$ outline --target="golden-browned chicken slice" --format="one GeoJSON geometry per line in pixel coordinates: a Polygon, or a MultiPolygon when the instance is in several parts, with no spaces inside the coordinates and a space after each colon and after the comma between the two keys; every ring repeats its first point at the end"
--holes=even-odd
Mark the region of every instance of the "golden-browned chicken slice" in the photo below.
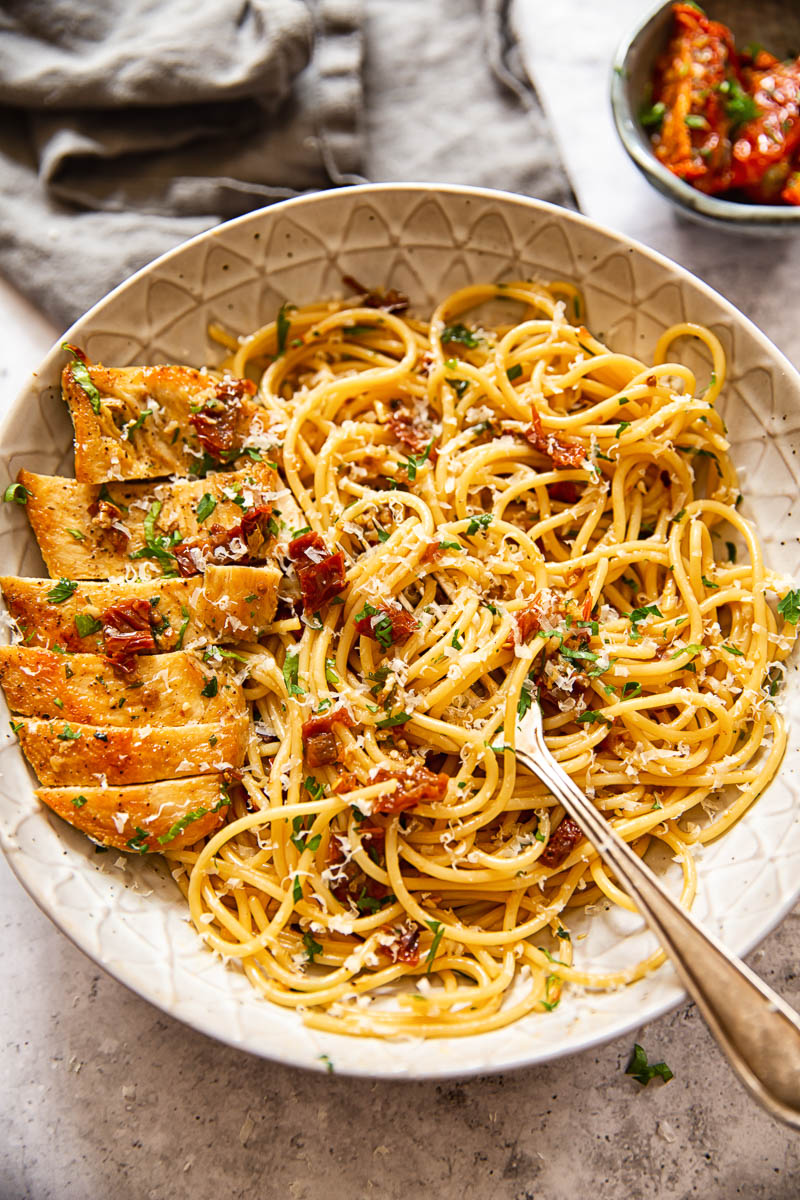
{"type": "Polygon", "coordinates": [[[138,657],[134,673],[123,677],[110,668],[107,658],[93,654],[62,655],[46,649],[15,645],[0,647],[0,680],[10,711],[27,716],[102,726],[211,724],[246,715],[247,709],[242,689],[229,675],[202,667],[197,656],[187,651],[138,657]]]}
{"type": "Polygon", "coordinates": [[[248,717],[242,716],[222,722],[185,725],[176,727],[153,725],[130,726],[125,728],[68,722],[61,719],[48,721],[24,717],[13,723],[26,758],[44,785],[84,784],[133,784],[222,771],[243,765],[247,745],[248,717]]]}
{"type": "Polygon", "coordinates": [[[202,601],[204,588],[204,576],[129,582],[77,582],[66,579],[57,580],[0,577],[0,586],[10,614],[20,631],[22,644],[59,650],[100,653],[113,660],[124,671],[131,672],[135,656],[199,647],[213,641],[254,640],[260,636],[275,614],[280,573],[275,567],[257,568],[262,584],[259,593],[247,589],[253,586],[248,576],[239,582],[241,599],[231,598],[245,612],[254,611],[255,621],[235,634],[227,632],[220,621],[205,623],[202,601]]]}
{"type": "Polygon", "coordinates": [[[252,640],[269,625],[275,613],[281,574],[277,568],[270,566],[208,566],[205,571],[203,591],[199,601],[199,615],[215,641],[241,641],[252,640]]]}
{"type": "Polygon", "coordinates": [[[150,608],[150,631],[153,643],[150,653],[189,648],[206,643],[208,635],[196,612],[203,581],[196,579],[172,579],[129,582],[77,583],[73,581],[9,577],[0,577],[0,584],[8,609],[22,636],[22,644],[49,648],[58,647],[64,650],[103,653],[107,649],[104,627],[108,613],[121,605],[144,601],[150,608]]]}
{"type": "Polygon", "coordinates": [[[47,787],[36,790],[37,797],[58,815],[98,843],[120,849],[141,853],[178,849],[191,845],[211,833],[223,823],[230,801],[224,784],[219,774],[120,787],[47,787]]]}
{"type": "Polygon", "coordinates": [[[65,367],[62,376],[63,395],[70,409],[75,432],[75,467],[77,479],[90,483],[158,477],[173,474],[201,474],[208,465],[215,466],[236,461],[250,446],[254,453],[267,444],[266,414],[253,400],[256,389],[251,381],[229,377],[223,378],[185,366],[170,365],[109,368],[88,362],[80,349],[71,347],[75,359],[65,367]]]}
{"type": "MultiPolygon", "coordinates": [[[[246,544],[229,546],[246,515],[268,508],[267,523],[271,517],[278,479],[274,469],[265,463],[255,461],[240,471],[211,474],[207,478],[157,483],[94,485],[63,477],[38,475],[23,469],[17,477],[29,493],[26,510],[49,572],[54,576],[90,580],[122,576],[134,566],[138,574],[148,577],[163,575],[165,569],[192,575],[204,565],[203,553],[176,557],[176,547],[214,544],[207,553],[245,555],[246,544]],[[226,544],[224,533],[232,535],[226,544]]],[[[272,532],[277,534],[277,523],[273,523],[272,532]]]]}

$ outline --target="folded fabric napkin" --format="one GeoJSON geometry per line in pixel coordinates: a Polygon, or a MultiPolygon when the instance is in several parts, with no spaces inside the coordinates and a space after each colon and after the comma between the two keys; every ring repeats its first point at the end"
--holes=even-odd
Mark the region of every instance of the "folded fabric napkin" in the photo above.
{"type": "Polygon", "coordinates": [[[454,180],[522,190],[568,204],[572,195],[537,100],[519,67],[502,0],[368,0],[365,14],[360,0],[103,0],[8,0],[0,12],[0,271],[56,321],[69,323],[117,282],[167,248],[215,223],[299,192],[373,178],[454,180]],[[366,113],[362,72],[365,26],[367,42],[366,113]]]}

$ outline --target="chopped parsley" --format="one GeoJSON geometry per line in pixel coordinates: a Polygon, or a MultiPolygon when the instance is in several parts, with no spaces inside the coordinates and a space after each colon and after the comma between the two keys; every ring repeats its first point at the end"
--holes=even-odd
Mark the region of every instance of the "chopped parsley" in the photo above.
{"type": "Polygon", "coordinates": [[[287,338],[290,328],[291,322],[288,315],[289,311],[294,310],[296,306],[289,303],[285,303],[281,305],[277,315],[276,322],[277,352],[278,358],[285,353],[287,338]]]}
{"type": "Polygon", "coordinates": [[[7,485],[3,495],[3,501],[7,503],[12,502],[25,506],[28,498],[33,494],[22,484],[18,482],[7,485]]]}
{"type": "Polygon", "coordinates": [[[322,944],[316,941],[311,932],[305,932],[302,937],[303,945],[306,951],[307,958],[309,962],[314,963],[316,954],[321,954],[323,950],[322,944]]]}
{"type": "Polygon", "coordinates": [[[612,720],[599,710],[588,710],[575,718],[577,723],[588,724],[603,723],[610,726],[612,724],[612,720]]]}
{"type": "Polygon", "coordinates": [[[744,653],[739,649],[729,644],[723,644],[722,649],[738,657],[744,657],[744,653]]]}
{"type": "Polygon", "coordinates": [[[444,926],[436,920],[426,921],[428,927],[434,935],[432,943],[426,958],[426,974],[430,974],[444,931],[444,926]]]}
{"type": "Polygon", "coordinates": [[[719,590],[719,585],[710,580],[703,574],[700,579],[705,587],[714,590],[719,590]]]}
{"type": "Polygon", "coordinates": [[[642,693],[642,686],[640,682],[629,681],[624,684],[622,695],[623,699],[636,697],[642,693]]]}
{"type": "Polygon", "coordinates": [[[480,531],[485,531],[493,520],[493,514],[489,513],[483,513],[472,517],[466,530],[467,535],[471,536],[476,534],[480,531]]]}
{"type": "Polygon", "coordinates": [[[330,686],[339,687],[341,682],[339,677],[335,669],[334,659],[330,658],[326,658],[325,663],[325,675],[326,681],[330,686]]]}
{"type": "Polygon", "coordinates": [[[288,692],[289,696],[301,696],[305,694],[304,688],[300,687],[298,682],[299,662],[299,656],[297,650],[289,650],[286,654],[282,670],[283,676],[288,692]]]}
{"type": "Polygon", "coordinates": [[[208,698],[214,698],[218,693],[218,679],[216,676],[212,676],[208,681],[201,691],[201,695],[208,698]]]}
{"type": "Polygon", "coordinates": [[[81,541],[85,540],[85,534],[79,530],[71,528],[67,528],[66,531],[73,539],[77,541],[81,541]]]}
{"type": "Polygon", "coordinates": [[[381,729],[385,729],[390,728],[404,724],[411,719],[411,714],[404,711],[399,711],[376,723],[376,728],[381,729]]]}
{"type": "Polygon", "coordinates": [[[164,575],[175,575],[175,555],[171,552],[171,548],[182,540],[181,535],[174,529],[170,535],[155,535],[155,525],[162,508],[162,501],[153,501],[143,522],[145,545],[137,551],[129,555],[131,560],[146,558],[152,559],[158,562],[164,575]]]}
{"type": "Polygon", "coordinates": [[[409,481],[414,481],[416,478],[417,470],[422,467],[427,460],[433,445],[434,440],[432,438],[420,456],[409,455],[405,464],[409,481]]]}
{"type": "Polygon", "coordinates": [[[153,415],[153,410],[146,409],[141,411],[136,419],[125,426],[124,434],[125,440],[130,440],[133,432],[143,427],[145,420],[149,417],[153,415]]]}
{"type": "Polygon", "coordinates": [[[797,625],[800,614],[800,589],[795,589],[787,593],[780,601],[777,606],[778,612],[788,624],[797,625]]]}
{"type": "Polygon", "coordinates": [[[639,632],[638,627],[639,623],[651,617],[662,617],[663,615],[657,605],[653,604],[638,607],[629,614],[629,621],[637,635],[639,632]]]}
{"type": "Polygon", "coordinates": [[[62,577],[59,582],[47,593],[46,598],[49,604],[54,605],[61,604],[71,597],[78,587],[78,583],[62,577]]]}
{"type": "Polygon", "coordinates": [[[303,899],[303,889],[301,880],[299,876],[295,876],[293,886],[293,899],[296,904],[303,899]]]}
{"type": "Polygon", "coordinates": [[[102,629],[102,622],[89,614],[90,613],[80,612],[75,615],[75,624],[77,632],[80,637],[85,637],[90,636],[98,632],[102,629]]]}
{"type": "MultiPolygon", "coordinates": [[[[181,611],[182,621],[174,648],[177,651],[182,650],[185,635],[190,619],[190,614],[187,606],[181,606],[181,611]]],[[[224,652],[229,656],[233,656],[235,652],[224,652]]]]}
{"type": "Polygon", "coordinates": [[[197,523],[201,523],[209,517],[216,507],[217,503],[216,499],[209,493],[205,493],[201,498],[196,509],[197,523]]]}
{"type": "Polygon", "coordinates": [[[65,723],[63,731],[57,735],[58,739],[66,741],[73,740],[79,740],[81,737],[81,733],[75,730],[67,723],[65,723]]]}
{"type": "Polygon", "coordinates": [[[461,639],[459,635],[459,631],[456,629],[452,637],[451,646],[457,650],[461,650],[464,644],[463,639],[461,639]]]}
{"type": "Polygon", "coordinates": [[[446,326],[442,331],[440,340],[444,343],[459,343],[468,348],[473,349],[481,345],[482,339],[462,323],[457,323],[446,326]]]}
{"type": "Polygon", "coordinates": [[[465,379],[446,378],[446,382],[453,388],[459,400],[462,398],[469,386],[469,381],[465,379]]]}
{"type": "Polygon", "coordinates": [[[518,720],[522,719],[531,707],[534,699],[538,699],[538,692],[535,681],[535,668],[531,668],[531,670],[523,681],[517,706],[517,716],[518,720]]]}
{"type": "Polygon", "coordinates": [[[652,1079],[658,1076],[666,1083],[674,1077],[672,1072],[665,1062],[649,1064],[647,1054],[639,1044],[634,1044],[632,1055],[627,1067],[625,1073],[634,1077],[642,1086],[646,1086],[652,1079]]]}
{"type": "Polygon", "coordinates": [[[508,382],[512,382],[521,376],[523,369],[521,364],[514,364],[506,371],[508,382]]]}
{"type": "Polygon", "coordinates": [[[70,344],[65,342],[61,347],[72,355],[73,361],[71,368],[73,378],[85,393],[89,400],[94,413],[99,416],[101,405],[101,395],[93,382],[87,365],[70,344]]]}
{"type": "Polygon", "coordinates": [[[71,803],[74,807],[79,808],[85,806],[88,802],[87,797],[81,794],[72,799],[71,803]]]}
{"type": "Polygon", "coordinates": [[[172,841],[189,825],[203,816],[207,814],[207,809],[203,807],[199,807],[190,811],[176,821],[165,834],[159,836],[157,840],[160,845],[166,844],[172,841]]]}
{"type": "Polygon", "coordinates": [[[631,427],[631,422],[627,421],[621,421],[617,427],[615,434],[615,438],[619,439],[622,433],[627,429],[631,427]]]}
{"type": "Polygon", "coordinates": [[[139,826],[135,826],[135,836],[126,842],[129,849],[142,855],[148,852],[148,833],[139,826]]]}

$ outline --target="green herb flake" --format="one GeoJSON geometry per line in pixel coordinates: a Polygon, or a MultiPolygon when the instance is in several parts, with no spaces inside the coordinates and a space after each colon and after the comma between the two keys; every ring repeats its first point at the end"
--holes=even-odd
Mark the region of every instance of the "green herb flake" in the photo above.
{"type": "Polygon", "coordinates": [[[482,513],[471,518],[466,530],[467,536],[473,536],[482,530],[484,533],[493,520],[493,514],[489,513],[482,513]]]}
{"type": "Polygon", "coordinates": [[[710,580],[704,575],[702,575],[701,580],[704,586],[709,589],[715,590],[719,590],[719,585],[710,580]]]}
{"type": "Polygon", "coordinates": [[[75,730],[67,723],[65,723],[63,731],[57,735],[58,739],[66,741],[73,740],[79,740],[81,737],[81,733],[75,730]]]}
{"type": "Polygon", "coordinates": [[[79,808],[85,806],[88,802],[87,797],[81,794],[72,799],[71,803],[74,807],[79,808]]]}
{"type": "Polygon", "coordinates": [[[174,840],[189,825],[207,814],[207,809],[203,807],[199,807],[190,811],[176,821],[165,834],[159,836],[157,840],[160,845],[164,845],[174,840]]]}
{"type": "Polygon", "coordinates": [[[618,439],[620,438],[622,433],[627,429],[631,427],[631,422],[627,421],[623,421],[618,424],[615,434],[615,438],[618,439]]]}
{"type": "Polygon", "coordinates": [[[303,934],[302,939],[303,945],[305,949],[308,961],[312,963],[315,961],[315,956],[322,953],[323,949],[323,945],[315,940],[312,933],[307,931],[303,934]]]}
{"type": "Polygon", "coordinates": [[[777,608],[778,612],[788,624],[797,625],[800,614],[800,589],[795,589],[787,593],[779,602],[777,608]]]}
{"type": "Polygon", "coordinates": [[[289,696],[301,696],[305,694],[304,688],[300,687],[298,682],[299,662],[299,656],[297,651],[289,650],[286,654],[282,670],[283,676],[289,696]]]}
{"type": "Polygon", "coordinates": [[[124,435],[127,441],[131,439],[131,434],[137,430],[142,428],[146,419],[153,415],[153,410],[145,409],[140,412],[136,419],[125,426],[124,435]]]}
{"type": "Polygon", "coordinates": [[[127,841],[126,844],[130,850],[143,855],[148,852],[148,840],[149,836],[147,832],[139,826],[135,826],[135,836],[127,841]]]}
{"type": "Polygon", "coordinates": [[[333,658],[326,658],[325,663],[325,678],[329,686],[336,687],[340,687],[341,681],[335,669],[335,663],[333,658]]]}
{"type": "Polygon", "coordinates": [[[20,505],[26,505],[28,498],[33,494],[22,484],[18,482],[7,485],[3,495],[3,501],[7,503],[14,502],[20,505]]]}
{"type": "Polygon", "coordinates": [[[464,641],[459,637],[459,632],[456,628],[451,641],[451,646],[457,650],[463,649],[464,641]]]}
{"type": "Polygon", "coordinates": [[[297,903],[303,899],[303,891],[302,882],[300,876],[295,876],[293,884],[293,889],[292,893],[294,902],[297,903]]]}
{"type": "Polygon", "coordinates": [[[198,523],[204,522],[211,514],[217,506],[217,500],[209,493],[205,493],[201,498],[196,509],[196,514],[198,523]]]}
{"type": "Polygon", "coordinates": [[[611,726],[612,720],[599,710],[588,710],[574,719],[581,724],[590,724],[601,723],[611,726]]]}
{"type": "Polygon", "coordinates": [[[182,649],[185,635],[190,619],[190,614],[187,606],[181,606],[182,623],[179,630],[177,639],[174,648],[177,651],[182,649]]]}
{"type": "Polygon", "coordinates": [[[73,378],[86,394],[94,413],[99,416],[101,405],[101,395],[93,382],[88,368],[82,357],[78,354],[73,346],[65,342],[61,348],[69,352],[73,358],[71,369],[73,378]]]}
{"type": "Polygon", "coordinates": [[[399,711],[376,723],[376,728],[381,729],[387,729],[404,724],[411,719],[411,714],[404,711],[399,711]]]}
{"type": "Polygon", "coordinates": [[[434,935],[432,943],[425,960],[426,964],[426,975],[430,973],[444,933],[444,926],[436,920],[426,921],[426,924],[434,935]]]}
{"type": "Polygon", "coordinates": [[[218,679],[216,676],[212,676],[208,681],[201,691],[201,695],[208,698],[214,698],[218,693],[218,679]]]}
{"type": "Polygon", "coordinates": [[[523,371],[521,364],[514,364],[506,371],[508,382],[512,382],[521,376],[523,371]]]}
{"type": "Polygon", "coordinates": [[[734,128],[757,118],[760,114],[761,110],[752,97],[744,91],[736,78],[730,77],[717,85],[717,92],[723,96],[725,110],[734,128]]]}
{"type": "Polygon", "coordinates": [[[725,541],[729,561],[735,564],[737,560],[737,547],[732,541],[725,541]]]}
{"type": "Polygon", "coordinates": [[[640,682],[629,681],[624,684],[622,695],[623,699],[636,697],[642,694],[642,686],[640,682]]]}
{"type": "Polygon", "coordinates": [[[75,615],[75,624],[77,632],[80,637],[85,637],[90,636],[98,632],[102,629],[102,622],[88,613],[80,612],[75,615]]]}
{"type": "Polygon", "coordinates": [[[666,114],[667,109],[664,102],[659,101],[654,104],[643,106],[639,111],[638,115],[640,124],[646,128],[655,128],[661,125],[666,114]]]}
{"type": "Polygon", "coordinates": [[[462,323],[457,323],[447,326],[442,330],[441,337],[442,343],[459,343],[470,349],[474,349],[481,345],[482,339],[462,323]]]}
{"type": "Polygon", "coordinates": [[[288,313],[296,308],[295,304],[285,303],[280,306],[276,319],[277,355],[279,357],[285,353],[287,338],[290,328],[291,323],[288,313]]]}
{"type": "Polygon", "coordinates": [[[47,592],[46,597],[49,604],[54,605],[61,604],[71,597],[76,590],[78,586],[77,582],[61,577],[60,582],[47,592]]]}
{"type": "Polygon", "coordinates": [[[666,1083],[674,1077],[672,1072],[665,1062],[649,1064],[647,1054],[639,1044],[634,1044],[632,1055],[627,1067],[625,1073],[632,1076],[644,1087],[657,1075],[666,1083]]]}

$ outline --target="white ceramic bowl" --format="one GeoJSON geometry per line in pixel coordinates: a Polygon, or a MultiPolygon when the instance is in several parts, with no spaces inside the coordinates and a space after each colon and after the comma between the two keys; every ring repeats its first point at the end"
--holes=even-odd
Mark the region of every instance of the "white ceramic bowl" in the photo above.
{"type": "MultiPolygon", "coordinates": [[[[661,330],[688,318],[710,325],[725,346],[731,369],[723,398],[736,462],[743,470],[747,512],[757,520],[770,564],[800,579],[800,548],[795,534],[800,438],[800,377],[769,341],[725,300],[673,263],[570,212],[517,196],[468,188],[410,184],[357,187],[290,200],[213,229],[154,262],[97,305],[69,331],[69,339],[106,364],[171,361],[202,365],[219,356],[206,334],[211,320],[239,333],[272,318],[278,305],[342,293],[341,274],[403,290],[422,314],[451,289],[480,280],[569,278],[584,290],[588,324],[614,347],[647,359],[661,330]]],[[[188,922],[183,899],[157,860],[103,853],[35,801],[33,777],[11,735],[0,749],[0,838],[12,867],[33,898],[69,937],[112,975],[173,1016],[220,1040],[275,1060],[322,1070],[326,1054],[340,1073],[412,1078],[463,1075],[541,1062],[588,1047],[639,1026],[678,1003],[683,994],[669,965],[633,986],[606,994],[566,994],[557,1010],[482,1036],[436,1041],[353,1039],[306,1030],[297,1015],[260,1000],[242,975],[205,951],[188,922]]],[[[700,856],[697,913],[732,948],[741,953],[755,945],[785,914],[800,892],[800,825],[796,817],[798,721],[779,777],[739,824],[700,856]]],[[[55,347],[14,406],[0,434],[0,482],[14,477],[21,464],[39,471],[71,473],[71,428],[56,387],[62,355],[55,347]]],[[[609,965],[633,961],[651,941],[634,918],[619,912],[592,917],[587,939],[576,943],[578,962],[609,965]]],[[[23,508],[8,503],[0,514],[0,569],[3,573],[44,574],[23,508]]]]}

